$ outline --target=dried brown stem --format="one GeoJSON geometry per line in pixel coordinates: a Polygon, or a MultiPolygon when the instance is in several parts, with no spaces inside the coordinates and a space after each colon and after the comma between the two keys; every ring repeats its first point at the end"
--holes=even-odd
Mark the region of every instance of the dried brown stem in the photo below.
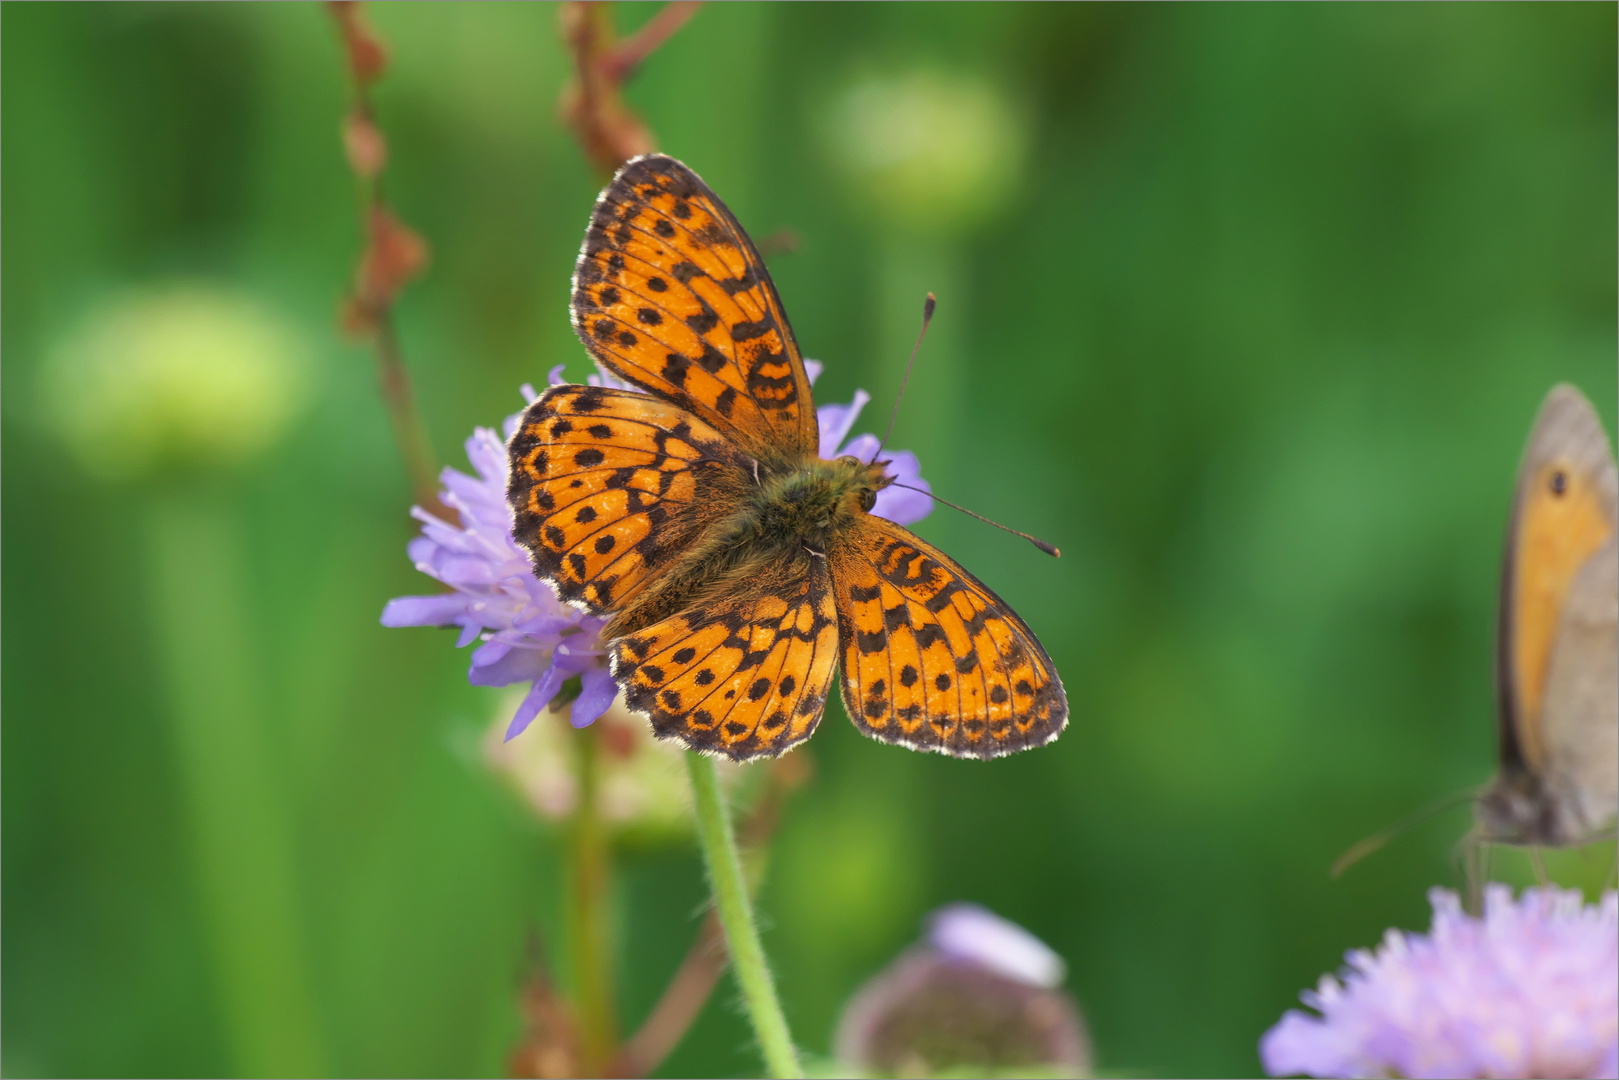
{"type": "Polygon", "coordinates": [[[525,1038],[508,1058],[508,1071],[513,1077],[562,1078],[581,1075],[578,1025],[572,1010],[550,980],[538,934],[531,930],[529,974],[523,988],[521,1007],[527,1027],[525,1038]]]}
{"type": "Polygon", "coordinates": [[[403,362],[391,312],[399,291],[425,268],[428,256],[427,244],[393,215],[383,199],[381,173],[387,158],[387,144],[374,118],[369,88],[387,68],[388,51],[366,22],[360,4],[351,0],[334,0],[327,5],[342,37],[353,93],[353,105],[343,127],[344,150],[357,179],[361,226],[365,241],[351,293],[343,303],[341,323],[347,333],[371,341],[375,355],[380,392],[403,459],[415,502],[428,512],[454,524],[459,516],[441,502],[438,491],[436,458],[416,404],[409,373],[403,362]]]}
{"type": "Polygon", "coordinates": [[[662,45],[694,15],[701,6],[701,0],[671,0],[637,31],[619,44],[602,61],[603,75],[616,85],[621,85],[630,79],[649,55],[662,45]]]}
{"type": "Polygon", "coordinates": [[[459,522],[459,515],[441,502],[438,488],[436,459],[415,404],[412,384],[399,352],[391,311],[380,314],[375,341],[379,386],[409,478],[415,503],[428,512],[453,524],[459,522]]]}
{"type": "Polygon", "coordinates": [[[558,107],[561,120],[572,130],[587,158],[605,177],[615,172],[626,160],[655,150],[655,138],[642,120],[623,101],[620,90],[648,56],[690,19],[700,5],[692,0],[676,0],[664,6],[647,24],[625,41],[618,42],[608,4],[570,0],[558,9],[562,35],[574,59],[576,76],[563,90],[558,107]]]}
{"type": "Polygon", "coordinates": [[[715,911],[710,909],[705,916],[695,941],[652,1010],[636,1032],[621,1048],[609,1068],[607,1075],[615,1077],[644,1077],[657,1067],[678,1044],[702,1010],[728,963],[723,930],[715,911]]]}

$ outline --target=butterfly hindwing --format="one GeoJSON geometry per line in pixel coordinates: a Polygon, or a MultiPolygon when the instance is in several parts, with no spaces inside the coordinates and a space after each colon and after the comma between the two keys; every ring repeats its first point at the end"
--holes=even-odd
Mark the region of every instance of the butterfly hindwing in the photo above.
{"type": "Polygon", "coordinates": [[[675,403],[735,436],[753,455],[788,458],[816,453],[818,432],[808,378],[779,297],[760,256],[729,210],[695,173],[673,158],[653,154],[628,163],[604,191],[596,206],[576,268],[572,306],[574,327],[593,356],[609,370],[675,403]]]}
{"type": "Polygon", "coordinates": [[[965,757],[989,758],[1044,744],[1058,735],[1067,722],[1066,698],[1054,666],[1032,632],[1008,606],[949,557],[900,526],[866,515],[829,551],[841,631],[843,700],[850,717],[863,732],[884,741],[965,757]]]}
{"type": "Polygon", "coordinates": [[[824,559],[804,556],[758,567],[736,577],[734,586],[686,611],[615,641],[611,647],[612,671],[624,690],[629,707],[650,717],[656,735],[678,740],[690,749],[741,759],[778,755],[811,735],[823,712],[838,657],[837,616],[824,559]]]}
{"type": "Polygon", "coordinates": [[[645,394],[602,387],[565,385],[552,387],[528,408],[509,446],[511,466],[508,500],[514,511],[514,538],[531,553],[537,575],[554,582],[561,596],[597,614],[622,606],[690,546],[728,494],[751,482],[740,455],[716,429],[672,405],[645,394]]]}
{"type": "Polygon", "coordinates": [[[1610,535],[1604,544],[1588,557],[1571,582],[1568,599],[1561,613],[1547,675],[1543,714],[1545,765],[1542,793],[1557,804],[1551,818],[1559,823],[1563,837],[1578,838],[1596,836],[1619,815],[1619,536],[1610,535]]]}

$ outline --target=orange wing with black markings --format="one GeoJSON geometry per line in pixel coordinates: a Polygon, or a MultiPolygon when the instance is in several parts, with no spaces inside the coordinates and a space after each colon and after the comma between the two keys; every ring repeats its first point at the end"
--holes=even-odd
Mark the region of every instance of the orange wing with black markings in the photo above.
{"type": "Polygon", "coordinates": [[[825,560],[803,553],[799,558],[762,565],[737,578],[734,590],[614,642],[611,655],[614,676],[625,690],[628,707],[649,716],[658,737],[677,739],[690,749],[740,760],[779,754],[811,736],[821,717],[839,657],[837,615],[825,560]]]}
{"type": "Polygon", "coordinates": [[[718,197],[686,165],[664,155],[649,155],[628,163],[598,199],[575,272],[572,306],[574,328],[595,359],[612,372],[671,401],[730,434],[755,456],[779,459],[816,455],[818,430],[807,374],[775,287],[750,239],[718,197]]]}
{"type": "Polygon", "coordinates": [[[509,445],[511,468],[507,500],[514,510],[514,538],[531,553],[537,574],[554,582],[562,598],[597,614],[620,607],[689,547],[725,496],[750,483],[749,462],[713,427],[666,402],[641,393],[593,386],[553,386],[529,407],[509,445]]]}
{"type": "Polygon", "coordinates": [[[990,758],[1041,745],[1057,737],[1067,722],[1066,697],[1054,666],[1028,626],[998,597],[951,558],[894,523],[866,515],[828,551],[841,630],[843,697],[849,716],[864,733],[883,741],[964,757],[990,758]]]}

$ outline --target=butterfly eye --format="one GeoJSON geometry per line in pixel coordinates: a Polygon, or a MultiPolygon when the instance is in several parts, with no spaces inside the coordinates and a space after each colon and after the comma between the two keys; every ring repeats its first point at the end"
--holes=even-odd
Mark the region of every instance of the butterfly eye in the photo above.
{"type": "Polygon", "coordinates": [[[1559,496],[1563,495],[1567,488],[1567,477],[1564,471],[1560,470],[1555,470],[1550,479],[1550,487],[1553,494],[1559,496]]]}
{"type": "Polygon", "coordinates": [[[875,504],[877,496],[875,490],[869,489],[863,489],[860,493],[860,505],[862,510],[869,513],[873,508],[875,504]]]}

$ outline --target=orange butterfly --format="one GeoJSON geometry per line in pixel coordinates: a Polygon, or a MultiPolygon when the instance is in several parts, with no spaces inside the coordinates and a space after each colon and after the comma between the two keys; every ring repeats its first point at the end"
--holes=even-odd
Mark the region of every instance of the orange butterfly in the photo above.
{"type": "Polygon", "coordinates": [[[627,163],[598,199],[574,275],[572,306],[574,328],[599,364],[648,393],[579,385],[555,386],[530,405],[508,446],[516,538],[563,599],[609,619],[604,631],[613,671],[630,708],[648,716],[658,736],[738,760],[779,755],[810,736],[820,720],[840,655],[844,706],[859,729],[880,740],[966,757],[994,757],[1050,742],[1067,724],[1066,697],[1052,662],[1029,628],[999,598],[946,555],[898,525],[870,514],[877,492],[893,482],[881,462],[818,458],[818,426],[808,376],[774,285],[750,239],[718,197],[682,162],[654,154],[627,163]]]}

